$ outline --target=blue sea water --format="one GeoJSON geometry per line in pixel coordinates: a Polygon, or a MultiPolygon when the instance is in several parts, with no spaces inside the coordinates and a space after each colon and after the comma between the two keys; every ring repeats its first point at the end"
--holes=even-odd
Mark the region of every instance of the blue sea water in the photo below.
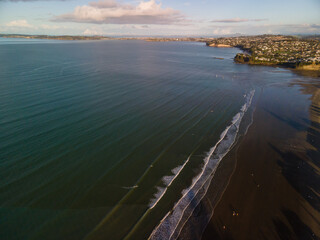
{"type": "MultiPolygon", "coordinates": [[[[213,147],[227,135],[226,129],[233,125],[233,137],[237,132],[235,116],[239,120],[249,107],[255,91],[259,91],[263,86],[292,78],[293,74],[286,70],[272,71],[267,67],[253,67],[233,63],[233,58],[239,50],[210,48],[201,43],[181,42],[161,43],[138,41],[67,41],[0,39],[0,226],[1,239],[124,239],[145,239],[191,187],[201,183],[195,183],[203,173],[210,174],[210,169],[204,169],[208,155],[216,157],[213,147]]],[[[219,154],[227,153],[232,141],[219,154]]]]}

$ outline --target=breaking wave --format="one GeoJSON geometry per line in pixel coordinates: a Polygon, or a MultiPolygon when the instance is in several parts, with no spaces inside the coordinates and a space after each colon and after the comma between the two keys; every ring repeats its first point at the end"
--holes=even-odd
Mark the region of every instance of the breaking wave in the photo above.
{"type": "MultiPolygon", "coordinates": [[[[241,107],[240,112],[234,116],[232,122],[222,133],[219,140],[213,148],[211,148],[204,160],[204,164],[202,170],[193,180],[191,186],[182,192],[182,196],[170,212],[168,212],[151,234],[149,238],[151,240],[166,239],[177,239],[184,225],[187,221],[196,207],[205,195],[210,185],[211,180],[220,162],[229,151],[235,142],[236,140],[242,118],[247,111],[251,104],[255,91],[253,90],[248,94],[244,95],[246,100],[244,105],[241,107]]],[[[167,189],[172,183],[182,170],[183,168],[189,160],[189,158],[185,163],[185,164],[177,168],[175,175],[163,178],[164,183],[168,183],[165,188],[158,188],[158,192],[148,207],[153,208],[158,203],[165,193],[167,189]]]]}
{"type": "Polygon", "coordinates": [[[166,192],[167,190],[173,182],[178,176],[183,169],[189,161],[190,160],[190,156],[183,165],[177,167],[172,170],[171,171],[173,175],[163,177],[162,180],[166,187],[157,187],[158,192],[154,195],[154,197],[151,201],[149,205],[149,209],[151,209],[159,202],[166,192]]]}

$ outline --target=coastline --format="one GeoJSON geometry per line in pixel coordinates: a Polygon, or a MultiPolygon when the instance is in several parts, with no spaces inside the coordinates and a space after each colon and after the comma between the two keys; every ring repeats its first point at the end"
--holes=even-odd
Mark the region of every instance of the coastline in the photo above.
{"type": "MultiPolygon", "coordinates": [[[[244,44],[237,41],[237,37],[233,38],[235,40],[228,40],[224,41],[223,38],[195,37],[117,37],[93,36],[80,36],[62,35],[58,36],[42,35],[34,35],[12,34],[0,34],[0,38],[9,38],[32,39],[56,40],[77,41],[91,41],[114,40],[141,40],[147,42],[202,42],[207,44],[205,45],[209,47],[220,48],[236,48],[242,51],[242,53],[239,53],[233,58],[236,63],[252,65],[279,67],[294,69],[299,70],[316,72],[320,72],[319,55],[310,62],[309,63],[310,59],[303,57],[297,62],[287,61],[280,61],[276,59],[262,58],[252,57],[255,53],[249,43],[244,44]]],[[[275,38],[281,37],[286,38],[294,39],[294,36],[286,36],[266,35],[267,38],[271,36],[275,38]]],[[[257,36],[257,40],[250,40],[253,41],[261,41],[262,36],[257,36]]],[[[295,55],[291,52],[292,57],[295,55]]],[[[251,37],[244,37],[249,39],[251,37]]]]}
{"type": "Polygon", "coordinates": [[[230,125],[224,130],[215,146],[211,148],[206,158],[200,174],[193,178],[192,183],[193,183],[189,188],[185,190],[183,195],[168,214],[163,218],[158,226],[153,231],[149,238],[150,240],[163,239],[177,239],[184,233],[183,229],[192,215],[197,206],[203,199],[206,195],[211,182],[216,173],[220,163],[231,150],[237,141],[242,130],[240,125],[243,125],[243,119],[247,118],[246,113],[250,112],[255,90],[250,90],[252,91],[245,96],[246,100],[239,113],[234,116],[230,125]]]}
{"type": "Polygon", "coordinates": [[[254,66],[263,66],[280,67],[285,68],[298,70],[305,71],[311,71],[320,72],[320,65],[318,64],[302,65],[298,65],[286,63],[282,64],[278,64],[270,62],[255,62],[251,60],[251,56],[249,54],[248,57],[246,57],[241,59],[237,56],[244,54],[239,53],[241,54],[237,54],[234,59],[235,63],[240,64],[246,64],[254,66]]]}
{"type": "Polygon", "coordinates": [[[9,39],[13,38],[14,39],[23,39],[31,40],[33,39],[38,40],[42,40],[75,41],[92,41],[92,40],[96,41],[111,40],[139,40],[147,42],[204,42],[204,43],[213,39],[214,38],[194,37],[108,37],[96,35],[92,36],[88,36],[82,35],[78,36],[68,35],[34,35],[12,34],[1,34],[0,32],[0,38],[9,39]]]}
{"type": "Polygon", "coordinates": [[[231,45],[223,44],[212,44],[208,45],[209,47],[224,48],[232,48],[232,46],[231,45]]]}
{"type": "Polygon", "coordinates": [[[288,85],[282,84],[267,87],[263,89],[256,103],[256,109],[253,115],[253,122],[248,131],[222,161],[212,181],[207,195],[202,200],[185,226],[179,239],[200,239],[204,240],[215,239],[318,239],[320,235],[319,177],[320,121],[318,110],[320,106],[320,86],[313,78],[309,81],[297,81],[288,85]],[[298,107],[290,103],[291,98],[298,99],[298,107]],[[277,92],[278,99],[271,98],[272,92],[277,92]],[[309,96],[309,107],[305,109],[307,102],[305,96],[309,96]],[[201,225],[209,223],[205,229],[201,225]],[[193,230],[192,226],[197,226],[197,230],[193,230]],[[280,105],[274,108],[274,104],[280,105]],[[298,94],[295,89],[299,89],[298,94]]]}

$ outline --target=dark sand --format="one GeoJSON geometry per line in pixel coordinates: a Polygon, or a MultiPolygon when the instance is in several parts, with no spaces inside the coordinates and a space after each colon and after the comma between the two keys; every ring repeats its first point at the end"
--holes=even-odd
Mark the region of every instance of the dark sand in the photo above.
{"type": "Polygon", "coordinates": [[[320,235],[320,126],[320,78],[310,78],[308,82],[297,77],[297,81],[290,84],[281,84],[263,88],[255,100],[255,111],[253,115],[253,123],[246,134],[223,160],[212,182],[206,197],[200,203],[180,234],[180,239],[201,239],[205,240],[218,239],[313,239],[319,239],[320,235]]]}

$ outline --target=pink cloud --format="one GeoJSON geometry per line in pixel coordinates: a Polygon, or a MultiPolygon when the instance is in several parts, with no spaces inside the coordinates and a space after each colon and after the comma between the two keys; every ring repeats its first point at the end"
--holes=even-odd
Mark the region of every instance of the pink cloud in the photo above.
{"type": "Polygon", "coordinates": [[[211,22],[227,23],[233,23],[248,22],[257,22],[266,21],[269,19],[248,19],[236,18],[232,18],[230,19],[226,19],[214,20],[211,22]]]}
{"type": "Polygon", "coordinates": [[[54,21],[67,22],[95,23],[100,24],[176,24],[183,23],[185,17],[178,11],[171,8],[163,8],[161,2],[157,4],[156,0],[141,1],[136,5],[119,3],[115,1],[111,0],[101,0],[97,2],[92,2],[87,5],[81,6],[77,6],[72,13],[65,14],[55,17],[54,21]]]}

